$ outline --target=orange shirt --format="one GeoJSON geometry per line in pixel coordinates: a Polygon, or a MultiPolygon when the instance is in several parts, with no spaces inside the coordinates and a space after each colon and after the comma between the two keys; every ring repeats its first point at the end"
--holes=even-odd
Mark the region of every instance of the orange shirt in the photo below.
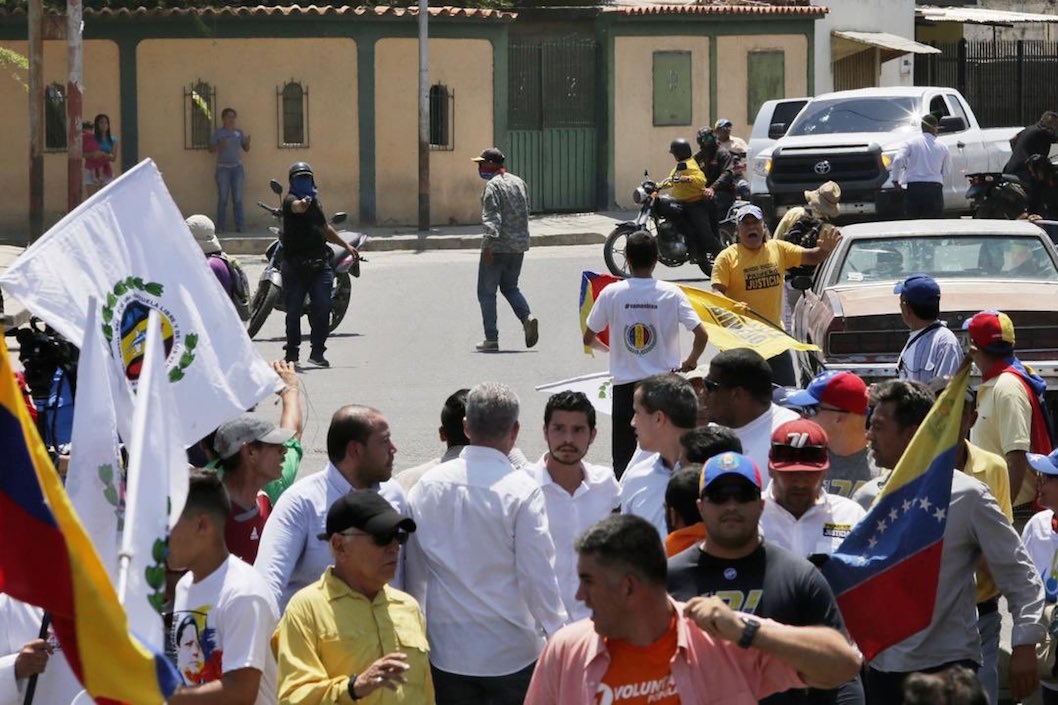
{"type": "Polygon", "coordinates": [[[668,534],[665,540],[666,557],[671,557],[702,541],[706,538],[706,531],[703,521],[698,523],[678,529],[668,534]]]}
{"type": "Polygon", "coordinates": [[[606,639],[606,645],[610,658],[610,663],[600,683],[595,703],[599,705],[680,705],[680,699],[671,673],[671,662],[677,650],[677,621],[674,613],[667,632],[657,641],[647,647],[636,647],[615,639],[606,639]]]}

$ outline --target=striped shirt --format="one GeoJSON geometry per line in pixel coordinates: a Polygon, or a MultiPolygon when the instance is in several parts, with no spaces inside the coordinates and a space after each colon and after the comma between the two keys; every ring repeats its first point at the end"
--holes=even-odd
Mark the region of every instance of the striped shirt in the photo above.
{"type": "Polygon", "coordinates": [[[911,332],[908,341],[900,355],[897,368],[899,378],[927,383],[934,378],[954,375],[964,356],[964,352],[955,334],[939,321],[929,327],[911,332]]]}

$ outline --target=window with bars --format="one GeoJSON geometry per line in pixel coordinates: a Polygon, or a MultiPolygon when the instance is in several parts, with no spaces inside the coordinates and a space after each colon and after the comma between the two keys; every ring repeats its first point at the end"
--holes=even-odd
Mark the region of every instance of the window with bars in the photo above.
{"type": "Polygon", "coordinates": [[[208,149],[210,138],[214,129],[216,112],[216,91],[207,81],[198,80],[184,90],[184,134],[185,150],[208,149]]]}
{"type": "Polygon", "coordinates": [[[64,151],[67,147],[66,102],[66,92],[65,87],[57,83],[52,83],[45,88],[45,149],[49,151],[64,151]]]}
{"type": "Polygon", "coordinates": [[[299,82],[292,80],[277,89],[278,144],[279,148],[302,148],[309,147],[308,89],[299,82]]]}
{"type": "Polygon", "coordinates": [[[454,92],[442,84],[434,84],[429,90],[429,141],[431,149],[449,151],[454,150],[454,92]]]}

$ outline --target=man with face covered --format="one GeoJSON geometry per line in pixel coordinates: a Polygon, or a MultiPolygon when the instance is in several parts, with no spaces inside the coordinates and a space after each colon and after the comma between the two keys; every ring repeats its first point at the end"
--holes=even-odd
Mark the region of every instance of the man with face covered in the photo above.
{"type": "Polygon", "coordinates": [[[575,597],[578,587],[575,541],[584,531],[619,508],[619,487],[611,468],[589,464],[584,459],[596,435],[596,412],[589,399],[582,392],[564,391],[551,396],[545,407],[543,432],[549,450],[538,463],[526,469],[541,487],[547,512],[549,529],[555,545],[555,567],[564,606],[573,621],[590,615],[590,611],[575,597]]]}
{"type": "Polygon", "coordinates": [[[818,424],[806,419],[798,419],[784,424],[774,431],[769,456],[769,471],[773,480],[764,494],[765,504],[761,519],[761,532],[766,539],[814,562],[820,557],[830,555],[865,515],[864,509],[850,499],[823,491],[823,483],[829,467],[828,436],[818,424]]]}

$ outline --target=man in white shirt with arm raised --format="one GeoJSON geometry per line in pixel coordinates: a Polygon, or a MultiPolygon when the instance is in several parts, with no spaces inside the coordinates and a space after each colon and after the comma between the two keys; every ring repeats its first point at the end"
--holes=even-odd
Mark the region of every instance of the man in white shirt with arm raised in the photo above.
{"type": "Polygon", "coordinates": [[[555,548],[549,530],[543,492],[527,473],[515,470],[506,457],[518,438],[519,399],[506,385],[482,382],[468,393],[465,426],[470,442],[459,457],[429,470],[411,490],[408,498],[411,515],[418,527],[408,544],[406,586],[425,611],[437,705],[480,703],[484,705],[522,705],[536,662],[547,638],[569,621],[555,574],[555,548]]]}

